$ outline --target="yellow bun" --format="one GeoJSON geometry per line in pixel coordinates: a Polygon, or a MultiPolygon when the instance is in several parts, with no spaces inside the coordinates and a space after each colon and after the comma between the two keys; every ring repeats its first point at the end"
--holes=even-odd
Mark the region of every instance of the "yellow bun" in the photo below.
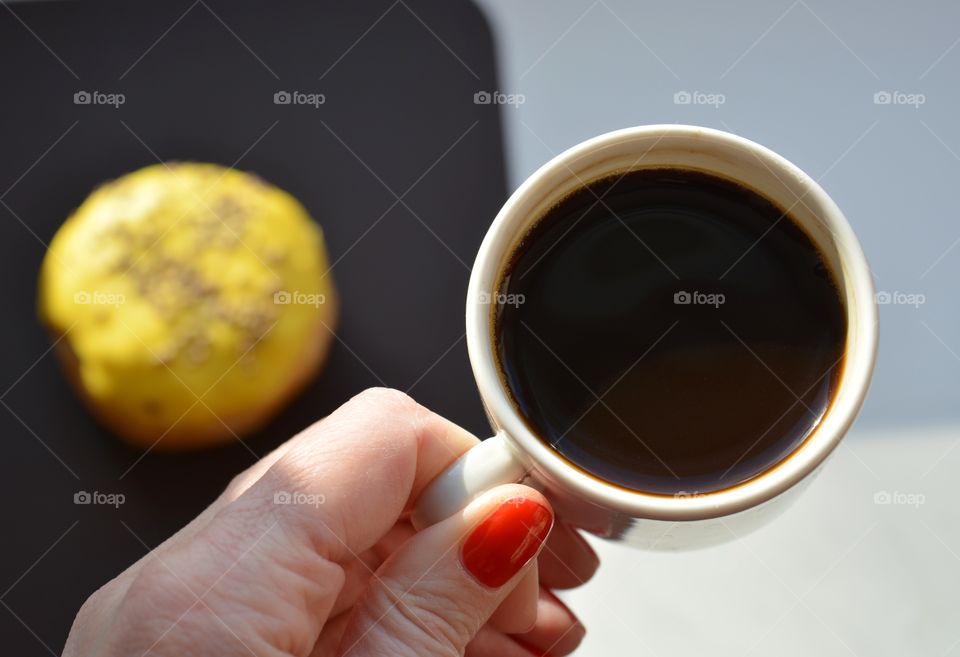
{"type": "Polygon", "coordinates": [[[134,444],[162,449],[185,449],[220,443],[258,427],[306,383],[324,359],[332,340],[337,303],[321,230],[292,196],[252,175],[210,164],[154,165],[129,174],[94,191],[56,233],[42,264],[39,288],[39,314],[57,340],[57,350],[71,380],[97,416],[115,432],[134,444]]]}

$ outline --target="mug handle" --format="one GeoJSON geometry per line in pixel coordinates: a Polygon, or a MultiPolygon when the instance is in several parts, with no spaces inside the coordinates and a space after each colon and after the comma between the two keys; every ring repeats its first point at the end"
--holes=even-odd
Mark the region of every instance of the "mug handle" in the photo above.
{"type": "Polygon", "coordinates": [[[418,499],[411,517],[411,521],[415,529],[420,530],[453,515],[482,493],[498,485],[519,482],[527,474],[527,469],[519,460],[513,448],[508,445],[505,435],[501,432],[471,448],[428,484],[418,499]]]}

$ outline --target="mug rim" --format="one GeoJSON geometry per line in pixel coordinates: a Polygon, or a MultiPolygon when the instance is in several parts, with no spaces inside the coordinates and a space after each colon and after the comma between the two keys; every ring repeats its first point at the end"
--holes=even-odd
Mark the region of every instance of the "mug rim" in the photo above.
{"type": "Polygon", "coordinates": [[[485,235],[471,273],[466,304],[466,338],[471,365],[490,421],[515,449],[518,458],[550,483],[593,503],[634,517],[667,520],[696,520],[724,516],[759,505],[785,492],[817,469],[839,443],[855,419],[867,394],[875,362],[878,338],[877,315],[872,277],[859,243],[843,213],[820,185],[788,160],[760,144],[734,134],[710,128],[675,124],[657,124],[620,129],[586,140],[552,158],[533,173],[508,198],[485,235]],[[632,490],[602,480],[566,459],[537,437],[519,412],[502,379],[494,350],[495,340],[491,296],[498,289],[500,274],[519,233],[527,231],[529,217],[518,215],[518,207],[540,192],[545,181],[557,175],[579,178],[568,163],[623,142],[658,137],[651,151],[666,136],[710,141],[721,148],[750,151],[773,170],[804,177],[805,193],[823,211],[816,216],[827,225],[843,271],[837,273],[839,287],[858,302],[852,307],[844,303],[849,330],[856,318],[857,340],[845,342],[845,356],[838,389],[821,422],[807,438],[783,459],[754,477],[730,487],[703,493],[666,495],[632,490]]]}

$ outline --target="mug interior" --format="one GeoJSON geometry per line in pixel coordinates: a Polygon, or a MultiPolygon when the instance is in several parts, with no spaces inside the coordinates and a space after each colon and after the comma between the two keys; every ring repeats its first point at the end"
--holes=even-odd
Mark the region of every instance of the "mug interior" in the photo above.
{"type": "Polygon", "coordinates": [[[877,321],[872,280],[859,243],[838,207],[814,180],[790,162],[754,142],[720,131],[692,126],[656,125],[620,130],[589,140],[559,155],[536,172],[506,201],[483,242],[471,277],[467,307],[467,337],[471,360],[490,420],[519,450],[519,455],[540,476],[592,502],[637,517],[679,520],[721,516],[760,504],[795,484],[819,465],[843,437],[861,407],[871,377],[877,342],[877,321]],[[818,247],[834,275],[847,318],[845,358],[832,401],[824,417],[805,440],[784,459],[756,477],[726,489],[691,496],[644,493],[612,485],[574,466],[535,436],[521,416],[500,375],[495,350],[495,300],[504,270],[526,232],[555,204],[576,189],[603,177],[636,169],[665,167],[692,169],[727,178],[762,195],[789,213],[818,247]]]}

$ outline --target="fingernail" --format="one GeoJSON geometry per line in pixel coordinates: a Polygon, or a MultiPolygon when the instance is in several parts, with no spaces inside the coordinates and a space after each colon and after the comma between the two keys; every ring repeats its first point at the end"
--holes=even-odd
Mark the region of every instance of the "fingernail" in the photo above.
{"type": "Polygon", "coordinates": [[[558,643],[562,642],[563,654],[567,654],[574,651],[582,641],[586,634],[586,629],[582,623],[563,601],[558,598],[553,592],[547,589],[542,589],[542,595],[560,607],[570,617],[573,626],[565,632],[558,643]]]}
{"type": "Polygon", "coordinates": [[[577,618],[565,603],[550,590],[544,588],[540,590],[543,596],[557,605],[574,620],[577,620],[577,618]]]}
{"type": "Polygon", "coordinates": [[[580,547],[584,554],[588,556],[592,563],[596,564],[597,568],[599,565],[599,558],[594,550],[582,534],[577,530],[573,530],[572,534],[579,543],[580,547]]]}
{"type": "Polygon", "coordinates": [[[553,524],[553,513],[549,508],[535,501],[521,497],[507,499],[472,531],[464,543],[461,554],[461,561],[468,571],[482,584],[494,588],[502,586],[538,553],[553,524]]]}
{"type": "Polygon", "coordinates": [[[527,651],[536,657],[552,657],[549,652],[546,652],[537,647],[530,644],[520,638],[514,637],[514,641],[527,651]]]}

